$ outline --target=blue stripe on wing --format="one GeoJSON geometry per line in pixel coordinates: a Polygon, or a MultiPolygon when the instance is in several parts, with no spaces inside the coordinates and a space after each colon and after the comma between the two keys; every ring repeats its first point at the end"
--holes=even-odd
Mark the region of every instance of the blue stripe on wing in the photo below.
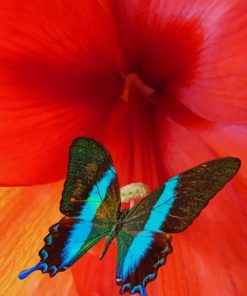
{"type": "Polygon", "coordinates": [[[75,218],[82,219],[92,221],[95,217],[97,211],[100,206],[105,198],[109,187],[111,183],[116,177],[116,172],[113,166],[109,166],[111,167],[108,169],[100,180],[100,181],[95,184],[92,188],[86,201],[82,208],[81,213],[75,218]]]}
{"type": "Polygon", "coordinates": [[[145,225],[145,226],[144,230],[155,231],[159,231],[162,225],[166,219],[174,203],[175,199],[177,185],[179,184],[179,176],[175,176],[166,183],[165,182],[164,188],[161,195],[157,201],[154,205],[151,211],[151,213],[145,225]]]}
{"type": "Polygon", "coordinates": [[[137,269],[141,261],[145,256],[152,245],[154,238],[151,232],[159,232],[162,225],[166,219],[173,205],[175,198],[176,188],[179,183],[179,176],[176,176],[165,183],[164,188],[159,198],[153,207],[150,214],[143,231],[139,232],[133,240],[123,261],[121,268],[121,276],[125,281],[129,275],[137,269]]]}
{"type": "Polygon", "coordinates": [[[60,267],[65,267],[65,268],[71,265],[71,262],[73,262],[89,237],[90,234],[92,229],[93,225],[91,222],[85,221],[79,221],[79,223],[74,224],[70,230],[67,242],[64,247],[61,254],[62,260],[60,267]]]}
{"type": "MultiPolygon", "coordinates": [[[[116,176],[115,168],[112,165],[105,173],[98,183],[95,184],[90,192],[86,202],[80,214],[77,218],[80,219],[84,219],[88,221],[93,221],[96,215],[98,209],[104,200],[106,196],[109,187],[112,181],[116,176]]],[[[81,248],[87,240],[91,232],[92,228],[92,223],[85,223],[85,221],[79,221],[78,223],[74,224],[70,232],[67,243],[64,247],[62,254],[63,261],[62,262],[62,266],[70,265],[70,263],[75,257],[77,255],[81,248]]]]}
{"type": "Polygon", "coordinates": [[[153,239],[152,233],[147,233],[144,231],[142,231],[134,238],[123,262],[123,264],[121,268],[121,277],[125,280],[126,280],[130,273],[134,272],[138,267],[140,262],[145,256],[150,246],[152,245],[153,239]]]}
{"type": "Polygon", "coordinates": [[[127,264],[129,260],[125,260],[126,266],[124,266],[122,262],[129,250],[128,247],[128,241],[131,241],[131,236],[133,239],[133,234],[129,234],[125,232],[120,233],[117,239],[118,241],[118,265],[116,283],[121,286],[120,293],[121,295],[128,291],[131,295],[137,293],[138,293],[142,296],[146,296],[146,284],[156,278],[159,267],[165,264],[167,256],[172,252],[171,240],[171,236],[169,234],[150,232],[152,231],[141,231],[139,237],[142,237],[143,241],[139,241],[139,247],[137,243],[139,240],[135,240],[135,253],[128,255],[130,260],[131,260],[131,264],[127,264]],[[141,245],[148,239],[150,244],[148,249],[141,245]],[[137,265],[137,262],[143,254],[144,251],[145,257],[141,259],[137,267],[138,268],[129,268],[137,265]]]}
{"type": "MultiPolygon", "coordinates": [[[[93,220],[94,220],[98,209],[106,197],[109,188],[111,183],[116,176],[115,170],[112,165],[105,173],[101,179],[93,186],[79,216],[72,218],[75,220],[70,224],[71,229],[67,227],[63,228],[59,223],[53,226],[51,231],[54,235],[54,239],[51,233],[45,238],[46,246],[40,251],[41,262],[32,268],[24,271],[20,273],[19,278],[22,279],[26,278],[29,274],[37,270],[41,270],[43,273],[48,272],[53,277],[58,271],[66,269],[74,263],[81,255],[86,243],[93,232],[93,220]],[[57,243],[57,247],[53,249],[55,243],[57,243]],[[67,236],[62,239],[63,234],[67,236]],[[47,260],[52,263],[47,264],[47,260]],[[49,248],[49,251],[45,250],[49,248]]],[[[63,218],[62,220],[66,221],[67,218],[63,218]]]]}
{"type": "Polygon", "coordinates": [[[19,279],[23,279],[36,270],[40,270],[44,273],[48,273],[53,277],[58,271],[65,270],[75,262],[82,254],[85,250],[85,243],[90,241],[88,240],[93,229],[93,223],[90,221],[80,220],[74,224],[75,219],[69,220],[70,226],[66,225],[66,218],[64,218],[58,223],[60,224],[55,225],[50,228],[50,233],[47,237],[49,238],[48,243],[45,238],[46,243],[39,253],[41,260],[37,265],[30,269],[22,271],[19,275],[19,279]]]}
{"type": "MultiPolygon", "coordinates": [[[[98,209],[104,200],[107,194],[108,189],[112,181],[116,176],[115,168],[111,165],[109,169],[108,169],[100,180],[100,181],[95,184],[90,192],[85,204],[84,205],[80,214],[77,218],[80,219],[84,219],[88,221],[93,221],[96,215],[98,209]]],[[[68,241],[63,250],[62,255],[63,260],[62,265],[65,266],[69,264],[73,259],[87,240],[91,232],[92,228],[92,224],[90,223],[86,224],[85,221],[74,224],[70,232],[68,239],[68,241]]]]}

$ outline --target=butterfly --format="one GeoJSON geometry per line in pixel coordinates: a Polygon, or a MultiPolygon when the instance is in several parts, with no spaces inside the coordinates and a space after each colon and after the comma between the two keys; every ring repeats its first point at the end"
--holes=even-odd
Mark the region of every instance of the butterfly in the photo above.
{"type": "Polygon", "coordinates": [[[102,259],[112,241],[116,238],[118,251],[117,262],[116,283],[121,286],[120,295],[128,291],[132,294],[138,293],[142,296],[146,295],[146,284],[156,278],[158,269],[165,264],[167,256],[172,252],[171,239],[171,234],[182,232],[189,226],[211,199],[237,172],[240,166],[240,159],[232,157],[226,157],[203,163],[172,178],[143,199],[129,210],[121,210],[120,190],[117,176],[110,154],[102,144],[90,138],[81,137],[75,139],[71,144],[67,177],[65,183],[59,210],[65,215],[60,221],[49,228],[49,234],[44,238],[45,246],[39,251],[40,261],[37,265],[30,269],[22,271],[19,275],[19,279],[23,279],[36,270],[40,270],[44,273],[48,273],[52,278],[59,272],[64,271],[72,265],[101,239],[107,237],[106,242],[100,257],[102,259]]]}

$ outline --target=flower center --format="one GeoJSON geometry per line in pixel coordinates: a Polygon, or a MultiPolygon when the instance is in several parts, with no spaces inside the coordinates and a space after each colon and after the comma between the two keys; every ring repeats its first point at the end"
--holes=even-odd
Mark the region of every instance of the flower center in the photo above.
{"type": "Polygon", "coordinates": [[[128,202],[134,199],[138,199],[143,197],[149,194],[149,187],[146,185],[142,183],[131,183],[120,188],[121,202],[128,202]]]}
{"type": "Polygon", "coordinates": [[[126,76],[123,91],[121,97],[122,100],[129,103],[131,95],[133,91],[138,92],[142,97],[147,99],[148,101],[154,93],[155,92],[153,88],[144,83],[139,77],[137,73],[131,73],[126,76]]]}

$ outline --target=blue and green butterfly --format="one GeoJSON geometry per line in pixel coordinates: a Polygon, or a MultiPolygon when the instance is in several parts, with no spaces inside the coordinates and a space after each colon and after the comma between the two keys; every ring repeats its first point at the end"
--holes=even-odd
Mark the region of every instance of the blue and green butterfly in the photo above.
{"type": "Polygon", "coordinates": [[[32,268],[21,272],[18,278],[23,279],[34,271],[40,270],[44,273],[48,273],[52,278],[59,272],[64,271],[72,265],[101,239],[107,237],[105,246],[100,257],[102,259],[113,239],[117,238],[118,255],[117,262],[116,283],[121,286],[120,295],[127,291],[131,294],[138,293],[142,296],[146,295],[146,284],[156,278],[159,267],[165,264],[166,258],[172,251],[170,234],[184,231],[199,214],[209,201],[237,172],[240,166],[240,160],[233,157],[226,157],[207,162],[180,174],[172,178],[156,190],[142,199],[139,203],[129,210],[121,210],[120,192],[117,175],[110,155],[103,145],[90,138],[76,138],[71,146],[68,172],[63,191],[60,206],[60,210],[65,216],[57,223],[49,228],[49,234],[44,238],[45,244],[39,253],[41,261],[32,268]]]}

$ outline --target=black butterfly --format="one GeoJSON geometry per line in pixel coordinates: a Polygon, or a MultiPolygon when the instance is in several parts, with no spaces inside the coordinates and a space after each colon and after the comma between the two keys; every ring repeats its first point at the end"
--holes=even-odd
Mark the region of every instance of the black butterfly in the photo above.
{"type": "Polygon", "coordinates": [[[178,175],[172,178],[153,192],[144,198],[135,206],[129,210],[120,211],[121,202],[118,180],[110,155],[101,144],[90,138],[76,138],[71,145],[69,167],[60,206],[60,210],[65,216],[56,224],[50,227],[49,234],[44,238],[45,245],[39,252],[41,260],[36,266],[20,273],[19,278],[23,279],[36,270],[40,270],[44,273],[48,273],[51,277],[68,268],[101,239],[107,236],[107,241],[100,257],[103,257],[113,239],[117,238],[118,253],[116,283],[121,286],[120,294],[128,291],[132,294],[137,292],[142,296],[147,295],[145,288],[148,282],[155,279],[157,275],[158,268],[165,263],[167,255],[172,252],[170,233],[177,233],[185,230],[199,214],[209,201],[237,172],[240,166],[240,160],[233,157],[227,157],[207,162],[178,175]]]}

